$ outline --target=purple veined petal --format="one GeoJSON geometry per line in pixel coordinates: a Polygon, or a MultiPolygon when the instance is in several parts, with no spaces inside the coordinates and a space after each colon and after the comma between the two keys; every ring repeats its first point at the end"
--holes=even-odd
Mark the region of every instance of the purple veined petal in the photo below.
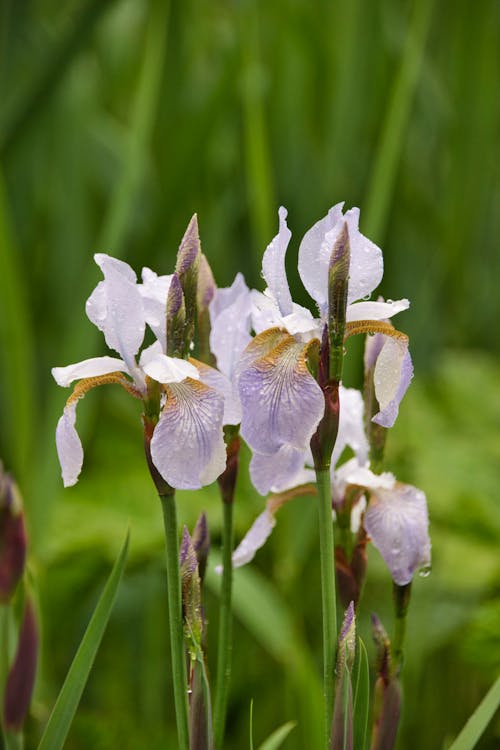
{"type": "Polygon", "coordinates": [[[212,325],[220,313],[232,305],[243,293],[248,292],[248,288],[245,282],[243,274],[239,272],[235,277],[233,283],[230,287],[218,288],[216,290],[213,298],[209,306],[210,319],[212,325]]]}
{"type": "MultiPolygon", "coordinates": [[[[210,349],[216,358],[218,369],[228,377],[232,378],[238,358],[251,340],[250,330],[251,326],[251,304],[250,293],[242,277],[238,285],[241,290],[237,296],[227,296],[226,300],[232,300],[224,307],[219,303],[217,315],[214,311],[213,302],[210,307],[211,325],[210,340],[210,349]]],[[[227,290],[217,290],[214,303],[218,301],[219,293],[227,290]]],[[[238,283],[235,279],[233,287],[238,283]]]]}
{"type": "Polygon", "coordinates": [[[262,274],[266,282],[268,288],[272,294],[278,305],[279,310],[282,316],[289,315],[292,311],[292,300],[286,275],[285,262],[285,257],[288,245],[291,237],[291,233],[286,223],[287,211],[284,207],[280,207],[278,212],[279,214],[279,229],[278,233],[267,247],[263,257],[262,268],[262,274]]]}
{"type": "Polygon", "coordinates": [[[128,372],[127,366],[123,360],[107,356],[103,356],[89,359],[63,367],[56,367],[52,368],[51,372],[56,382],[59,386],[68,387],[73,381],[85,378],[102,376],[114,372],[128,372]]]}
{"type": "Polygon", "coordinates": [[[328,273],[330,258],[336,236],[333,240],[333,244],[324,243],[326,235],[336,227],[339,233],[343,223],[342,210],[344,202],[334,205],[329,211],[328,214],[316,223],[307,231],[302,240],[299,249],[298,266],[299,274],[306,290],[316,302],[321,312],[325,312],[328,302],[328,273]]]}
{"type": "Polygon", "coordinates": [[[396,584],[402,586],[410,583],[416,570],[430,566],[431,548],[428,530],[428,514],[425,494],[421,490],[409,485],[397,484],[393,490],[378,490],[372,494],[364,518],[364,527],[386,563],[396,584]]]}
{"type": "Polygon", "coordinates": [[[249,365],[268,354],[277,346],[290,338],[289,334],[281,328],[276,327],[265,330],[254,337],[242,352],[238,360],[235,370],[235,377],[238,379],[241,374],[249,365]]]}
{"type": "Polygon", "coordinates": [[[129,372],[135,377],[138,368],[135,363],[135,357],[143,341],[145,330],[145,314],[143,301],[136,280],[135,274],[127,264],[102,253],[98,253],[93,257],[105,276],[104,281],[100,282],[86,303],[86,311],[89,318],[104,334],[108,347],[118,352],[126,363],[129,372]]]}
{"type": "Polygon", "coordinates": [[[179,489],[196,489],[215,480],[225,470],[226,460],[226,452],[222,429],[224,406],[224,399],[217,391],[196,380],[187,379],[181,383],[171,384],[166,387],[167,399],[155,428],[151,442],[151,453],[154,464],[164,479],[173,487],[179,489]]]}
{"type": "Polygon", "coordinates": [[[348,305],[371,294],[383,278],[383,262],[382,251],[372,242],[359,232],[358,226],[359,222],[359,208],[353,208],[346,212],[344,219],[348,226],[351,256],[349,274],[348,297],[348,305]]]}
{"type": "MultiPolygon", "coordinates": [[[[289,445],[282,445],[276,453],[269,455],[254,452],[250,464],[250,477],[254,486],[261,495],[265,495],[271,492],[282,492],[303,483],[304,473],[305,451],[293,447],[289,445]]],[[[313,472],[312,472],[312,482],[316,480],[313,472]]],[[[308,472],[308,481],[311,480],[310,474],[308,472]]]]}
{"type": "Polygon", "coordinates": [[[334,467],[341,456],[347,445],[353,450],[360,464],[365,463],[367,459],[369,448],[364,426],[364,406],[362,394],[358,390],[341,386],[339,394],[340,402],[339,428],[336,442],[332,453],[331,466],[334,467]]]}
{"type": "Polygon", "coordinates": [[[143,365],[143,369],[146,374],[154,380],[162,384],[175,383],[179,383],[188,378],[198,380],[200,376],[196,367],[191,363],[181,358],[171,357],[162,353],[157,354],[143,365]]]}
{"type": "Polygon", "coordinates": [[[379,404],[380,410],[372,419],[372,421],[386,428],[392,427],[397,417],[400,403],[413,377],[413,366],[406,342],[386,336],[386,341],[377,359],[374,372],[374,380],[375,394],[379,404]]]}
{"type": "Polygon", "coordinates": [[[233,553],[232,557],[233,567],[238,568],[248,563],[254,558],[255,554],[266,542],[276,524],[276,520],[273,514],[267,509],[258,516],[247,533],[233,553]]]}
{"type": "MultiPolygon", "coordinates": [[[[243,413],[241,427],[241,434],[252,449],[261,453],[275,454],[284,443],[300,449],[306,448],[324,412],[324,397],[320,387],[308,370],[305,359],[308,347],[296,342],[293,337],[288,336],[267,354],[252,362],[241,372],[238,381],[243,413]]],[[[256,340],[246,348],[247,354],[256,340]]]]}
{"type": "Polygon", "coordinates": [[[374,301],[367,301],[357,302],[348,306],[346,312],[346,321],[351,322],[362,320],[385,320],[400,312],[409,308],[410,304],[409,300],[405,299],[390,302],[374,301]]]}
{"type": "Polygon", "coordinates": [[[56,446],[59,459],[64,486],[68,487],[76,484],[83,464],[83,450],[81,442],[75,427],[77,402],[76,400],[71,403],[66,405],[63,413],[58,422],[56,430],[56,446]]]}
{"type": "Polygon", "coordinates": [[[166,307],[168,292],[173,275],[168,275],[158,276],[155,272],[145,266],[142,270],[142,284],[138,284],[138,289],[143,301],[145,320],[153,331],[163,350],[165,350],[166,344],[166,307]]]}
{"type": "Polygon", "coordinates": [[[210,366],[190,357],[190,361],[194,364],[198,371],[201,382],[217,390],[224,398],[224,410],[223,425],[238,425],[241,421],[241,406],[237,387],[235,382],[231,380],[218,370],[210,366]]]}

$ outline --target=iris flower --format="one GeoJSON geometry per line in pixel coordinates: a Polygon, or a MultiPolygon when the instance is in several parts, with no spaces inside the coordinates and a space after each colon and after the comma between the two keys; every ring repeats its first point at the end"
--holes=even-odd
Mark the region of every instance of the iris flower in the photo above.
{"type": "MultiPolygon", "coordinates": [[[[63,387],[77,381],[57,426],[56,441],[64,485],[69,486],[76,483],[83,463],[83,449],[75,427],[77,402],[92,388],[108,383],[118,383],[147,406],[156,393],[159,411],[150,444],[152,461],[160,474],[169,485],[178,489],[194,489],[213,482],[225,469],[226,455],[222,426],[226,416],[226,422],[235,416],[230,381],[218,371],[196,360],[167,356],[166,317],[167,297],[183,299],[178,275],[159,276],[146,267],[142,273],[142,283],[138,283],[134,271],[124,262],[104,254],[97,254],[94,259],[103,272],[104,280],[99,283],[86,303],[86,311],[89,318],[104,334],[107,346],[118,353],[119,357],[106,356],[88,359],[65,367],[56,367],[51,371],[57,383],[63,387]],[[147,326],[153,331],[157,341],[140,352],[147,326]]],[[[188,232],[197,232],[196,222],[191,222],[188,232]]]]}
{"type": "Polygon", "coordinates": [[[380,409],[373,419],[386,427],[392,426],[397,415],[399,403],[410,382],[412,371],[406,338],[385,321],[393,315],[408,308],[409,300],[389,301],[369,301],[368,297],[380,282],[383,274],[383,262],[381,250],[358,231],[359,209],[354,208],[342,214],[343,204],[337,204],[305,234],[300,246],[298,270],[305,287],[317,305],[319,315],[315,319],[310,311],[294,303],[291,297],[285,269],[285,257],[291,234],[286,222],[287,212],[282,206],[279,210],[279,231],[264,253],[262,271],[267,287],[264,293],[252,291],[252,324],[257,335],[244,351],[238,365],[238,381],[243,414],[241,428],[242,435],[254,452],[253,467],[254,482],[258,488],[266,482],[258,476],[261,464],[263,473],[271,463],[275,482],[279,484],[281,476],[285,479],[303,466],[303,453],[307,448],[325,409],[324,393],[307,367],[311,347],[318,346],[328,317],[328,288],[329,266],[332,250],[343,229],[347,227],[350,250],[350,260],[346,317],[348,334],[360,332],[382,332],[388,343],[376,353],[375,392],[380,409]]]}

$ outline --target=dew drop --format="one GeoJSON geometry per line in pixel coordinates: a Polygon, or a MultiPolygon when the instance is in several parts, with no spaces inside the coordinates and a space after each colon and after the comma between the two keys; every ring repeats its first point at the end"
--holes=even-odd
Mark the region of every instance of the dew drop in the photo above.
{"type": "Polygon", "coordinates": [[[428,564],[423,566],[418,572],[419,576],[424,578],[429,576],[430,572],[431,574],[432,567],[430,563],[428,564]]]}
{"type": "Polygon", "coordinates": [[[372,294],[368,294],[364,295],[362,299],[365,301],[368,301],[370,299],[371,295],[372,294]]]}
{"type": "Polygon", "coordinates": [[[386,302],[388,304],[393,304],[393,300],[391,299],[387,299],[386,302]]]}

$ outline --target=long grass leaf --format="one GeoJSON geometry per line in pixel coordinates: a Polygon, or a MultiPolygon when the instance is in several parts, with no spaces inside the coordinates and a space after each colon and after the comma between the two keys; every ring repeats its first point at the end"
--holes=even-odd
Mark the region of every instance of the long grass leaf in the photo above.
{"type": "Polygon", "coordinates": [[[46,727],[37,750],[60,750],[63,746],[67,736],[105,630],[113,607],[126,562],[129,539],[128,532],[123,547],[114,565],[73,661],[46,727]]]}
{"type": "Polygon", "coordinates": [[[259,746],[258,750],[278,750],[282,745],[285,740],[296,725],[297,722],[289,721],[277,729],[259,746]]]}
{"type": "Polygon", "coordinates": [[[365,750],[367,742],[368,734],[367,730],[368,724],[370,684],[369,677],[369,666],[366,648],[361,638],[358,638],[357,658],[355,667],[354,688],[354,746],[355,750],[365,750]]]}
{"type": "Polygon", "coordinates": [[[500,705],[500,676],[490,689],[477,708],[471,716],[458,736],[448,750],[472,750],[480,738],[495,713],[500,705]]]}

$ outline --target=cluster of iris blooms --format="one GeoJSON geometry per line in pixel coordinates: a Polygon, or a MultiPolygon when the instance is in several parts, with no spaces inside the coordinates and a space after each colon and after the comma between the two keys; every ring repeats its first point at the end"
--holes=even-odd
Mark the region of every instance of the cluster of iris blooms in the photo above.
{"type": "Polygon", "coordinates": [[[374,635],[379,648],[379,712],[375,718],[374,747],[393,747],[399,711],[390,710],[390,721],[384,719],[384,706],[397,702],[404,624],[414,572],[430,567],[427,505],[424,493],[381,470],[386,431],[393,425],[413,374],[407,336],[394,327],[389,319],[410,306],[408,300],[370,300],[383,275],[382,251],[359,232],[359,210],[336,205],[304,235],[299,249],[298,272],[316,307],[315,314],[292,301],[285,268],[285,256],[291,236],[284,207],[279,209],[279,231],[264,252],[262,267],[265,291],[250,290],[239,272],[230,288],[217,288],[199,239],[197,217],[192,218],[181,242],[173,275],[159,275],[144,267],[140,283],[129,264],[101,253],[94,257],[104,276],[86,303],[87,316],[104,334],[107,346],[119,355],[93,358],[51,371],[59,386],[75,385],[57,425],[56,442],[65,487],[76,484],[83,464],[83,450],[76,428],[76,404],[91,388],[115,382],[141,402],[147,464],[163,505],[166,535],[174,686],[180,747],[222,747],[229,680],[231,569],[250,562],[274,529],[276,511],[295,495],[317,493],[323,600],[325,747],[349,747],[349,701],[339,701],[344,666],[355,658],[354,621],[366,574],[366,545],[370,540],[382,555],[394,582],[397,629],[392,648],[380,622],[374,621],[374,635]],[[221,624],[215,704],[212,712],[206,665],[201,586],[208,548],[208,533],[203,516],[191,537],[185,529],[179,554],[175,508],[175,489],[199,489],[218,480],[224,509],[221,624]],[[241,436],[251,449],[250,478],[256,490],[269,500],[238,547],[233,551],[232,517],[241,436]],[[346,340],[353,335],[366,335],[364,393],[341,383],[346,340]],[[335,602],[338,595],[347,613],[337,640],[335,602]],[[143,346],[147,328],[153,333],[154,343],[143,346]],[[185,670],[185,650],[191,655],[189,674],[185,670]]]}

